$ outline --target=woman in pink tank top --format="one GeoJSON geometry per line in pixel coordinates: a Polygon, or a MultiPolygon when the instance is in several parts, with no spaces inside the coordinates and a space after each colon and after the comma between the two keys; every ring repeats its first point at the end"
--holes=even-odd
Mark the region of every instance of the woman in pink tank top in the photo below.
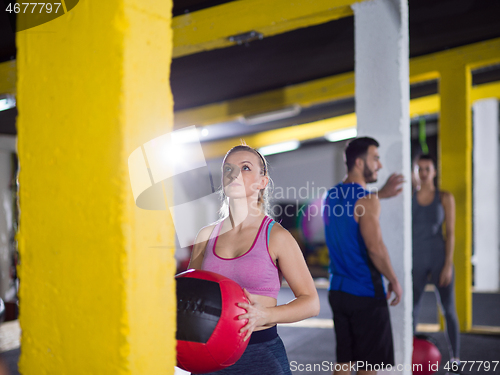
{"type": "Polygon", "coordinates": [[[256,150],[243,144],[230,149],[224,159],[222,167],[223,201],[222,210],[226,217],[219,222],[201,229],[195,242],[189,268],[201,269],[218,273],[230,278],[242,285],[250,304],[238,304],[247,311],[238,317],[249,321],[242,331],[246,331],[245,340],[249,339],[249,345],[240,359],[234,365],[212,374],[242,374],[251,375],[274,374],[272,375],[291,374],[287,357],[283,344],[277,333],[276,324],[296,322],[317,315],[319,311],[319,300],[317,292],[301,251],[297,243],[287,230],[267,216],[268,205],[267,194],[269,179],[266,159],[256,150]],[[286,279],[296,298],[292,301],[284,305],[277,306],[277,298],[282,276],[286,279]]]}

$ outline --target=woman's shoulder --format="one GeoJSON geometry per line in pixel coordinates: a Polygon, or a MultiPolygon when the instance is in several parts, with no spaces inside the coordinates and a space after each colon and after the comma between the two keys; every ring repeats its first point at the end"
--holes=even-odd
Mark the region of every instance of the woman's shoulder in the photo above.
{"type": "Polygon", "coordinates": [[[197,236],[197,243],[202,242],[208,241],[210,237],[210,236],[214,229],[221,221],[218,221],[201,228],[198,233],[197,236]]]}
{"type": "Polygon", "coordinates": [[[439,191],[441,203],[445,206],[448,205],[455,203],[454,202],[454,197],[452,193],[447,191],[441,190],[439,191]]]}
{"type": "Polygon", "coordinates": [[[448,191],[442,190],[439,191],[439,192],[441,200],[446,199],[452,199],[454,198],[452,193],[448,191]]]}
{"type": "Polygon", "coordinates": [[[293,239],[293,237],[290,232],[286,229],[279,223],[275,221],[271,229],[270,236],[269,240],[271,245],[273,243],[280,244],[284,241],[294,240],[293,239]]]}

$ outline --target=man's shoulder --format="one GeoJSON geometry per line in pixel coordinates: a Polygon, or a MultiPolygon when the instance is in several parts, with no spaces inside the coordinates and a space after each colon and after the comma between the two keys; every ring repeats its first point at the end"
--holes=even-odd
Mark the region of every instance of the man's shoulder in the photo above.
{"type": "Polygon", "coordinates": [[[352,198],[358,199],[370,193],[357,183],[347,183],[341,182],[336,185],[332,187],[327,191],[326,196],[331,199],[332,198],[343,198],[345,199],[352,198]]]}
{"type": "Polygon", "coordinates": [[[357,201],[357,205],[361,204],[362,205],[366,207],[379,207],[380,205],[380,200],[377,194],[375,193],[369,193],[362,197],[357,201]]]}
{"type": "Polygon", "coordinates": [[[327,194],[329,194],[334,191],[336,191],[342,188],[343,184],[343,182],[341,182],[331,187],[327,192],[327,194]]]}
{"type": "Polygon", "coordinates": [[[360,219],[363,217],[368,217],[372,218],[375,217],[379,217],[381,210],[380,200],[376,194],[369,194],[364,197],[358,200],[355,205],[355,210],[356,216],[360,219]]]}

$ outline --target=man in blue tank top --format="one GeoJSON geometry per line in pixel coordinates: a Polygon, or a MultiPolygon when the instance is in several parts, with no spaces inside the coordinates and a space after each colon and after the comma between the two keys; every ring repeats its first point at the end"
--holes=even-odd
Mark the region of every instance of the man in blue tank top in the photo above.
{"type": "Polygon", "coordinates": [[[323,211],[326,240],[330,257],[330,282],[329,301],[332,309],[337,343],[337,362],[334,375],[350,374],[352,369],[356,369],[359,374],[373,374],[389,365],[394,366],[394,359],[392,333],[387,302],[393,291],[396,297],[389,303],[396,306],[402,298],[402,290],[391,264],[387,249],[383,241],[379,222],[380,210],[379,198],[385,198],[399,194],[403,176],[394,174],[390,176],[385,186],[376,194],[371,194],[366,188],[367,183],[376,182],[378,170],[382,168],[378,152],[378,142],[372,138],[365,137],[355,139],[349,143],[345,151],[345,159],[347,167],[347,178],[329,190],[324,200],[323,211]],[[384,287],[382,275],[389,281],[387,294],[384,287]]]}

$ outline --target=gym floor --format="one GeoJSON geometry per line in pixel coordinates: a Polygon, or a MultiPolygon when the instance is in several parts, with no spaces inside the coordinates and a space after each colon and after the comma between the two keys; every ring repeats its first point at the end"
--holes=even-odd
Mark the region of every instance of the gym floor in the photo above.
{"type": "MultiPolygon", "coordinates": [[[[294,375],[310,374],[325,375],[330,375],[331,371],[326,371],[324,363],[330,364],[335,362],[335,338],[333,330],[332,314],[328,302],[328,292],[324,283],[318,282],[318,289],[321,305],[321,312],[317,317],[291,325],[280,325],[278,331],[285,344],[292,370],[294,375]],[[308,363],[313,368],[316,363],[316,371],[305,371],[308,363]],[[304,371],[299,371],[301,363],[304,371]]],[[[490,371],[478,371],[477,365],[469,372],[469,365],[462,374],[500,374],[500,363],[493,372],[493,361],[500,361],[500,328],[497,335],[489,334],[461,334],[461,360],[476,361],[488,361],[492,363],[490,371]]],[[[440,375],[447,373],[443,366],[449,358],[444,333],[439,331],[436,302],[434,292],[430,290],[425,292],[422,307],[419,327],[428,332],[422,332],[435,339],[442,354],[441,369],[435,374],[440,375]]],[[[473,324],[479,326],[491,326],[500,327],[500,294],[496,293],[473,293],[473,324]]],[[[16,321],[4,323],[0,327],[0,356],[9,368],[9,375],[18,375],[17,363],[20,355],[19,340],[19,325],[16,321]]],[[[294,296],[288,287],[282,287],[278,299],[278,304],[289,302],[294,296]]]]}
{"type": "MultiPolygon", "coordinates": [[[[331,375],[331,371],[326,371],[320,365],[325,361],[335,363],[335,335],[333,331],[332,315],[328,301],[328,289],[319,286],[318,291],[320,296],[321,310],[318,317],[297,325],[280,325],[278,329],[280,335],[285,344],[290,363],[296,366],[291,368],[294,375],[304,374],[331,375]],[[317,364],[316,371],[299,371],[299,364],[304,364],[304,370],[306,364],[317,364]],[[309,327],[303,327],[308,323],[309,327]]],[[[486,294],[474,293],[473,298],[473,309],[474,325],[499,327],[498,335],[461,334],[461,359],[471,361],[500,361],[500,293],[490,293],[486,294]]],[[[437,307],[434,292],[428,287],[424,295],[422,305],[418,328],[421,332],[435,339],[442,356],[441,366],[436,375],[441,375],[447,372],[443,367],[449,357],[446,341],[444,333],[439,331],[437,307]]],[[[500,374],[500,362],[493,373],[493,363],[489,371],[478,371],[477,364],[471,372],[468,365],[462,374],[500,374]]],[[[289,288],[281,288],[278,303],[285,303],[294,297],[289,288]]]]}

